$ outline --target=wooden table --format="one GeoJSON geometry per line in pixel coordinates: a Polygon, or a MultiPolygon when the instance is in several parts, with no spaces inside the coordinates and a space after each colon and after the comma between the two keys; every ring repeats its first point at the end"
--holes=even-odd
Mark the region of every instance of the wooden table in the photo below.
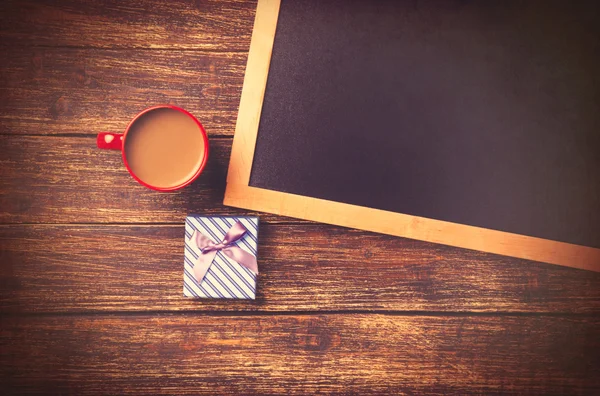
{"type": "Polygon", "coordinates": [[[1,65],[0,140],[0,368],[2,393],[128,394],[309,393],[523,393],[588,394],[600,392],[600,274],[263,214],[260,227],[258,296],[256,302],[183,299],[183,222],[186,214],[256,214],[222,206],[224,184],[256,5],[253,1],[111,1],[4,1],[0,5],[1,65]],[[105,130],[121,131],[139,110],[157,103],[173,103],[188,109],[205,124],[213,151],[206,173],[192,186],[173,194],[154,193],[138,185],[127,173],[117,152],[95,149],[95,133],[105,130]]]}

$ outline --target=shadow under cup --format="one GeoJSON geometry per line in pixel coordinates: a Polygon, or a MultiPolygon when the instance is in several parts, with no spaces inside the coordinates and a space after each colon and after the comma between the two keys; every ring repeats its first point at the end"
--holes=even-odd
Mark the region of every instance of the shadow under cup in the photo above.
{"type": "Polygon", "coordinates": [[[189,113],[182,109],[171,107],[161,107],[151,109],[139,115],[129,127],[123,141],[123,158],[126,165],[132,174],[141,184],[154,189],[164,191],[172,191],[183,187],[189,184],[199,176],[206,162],[208,151],[208,142],[204,130],[198,121],[189,113]]]}

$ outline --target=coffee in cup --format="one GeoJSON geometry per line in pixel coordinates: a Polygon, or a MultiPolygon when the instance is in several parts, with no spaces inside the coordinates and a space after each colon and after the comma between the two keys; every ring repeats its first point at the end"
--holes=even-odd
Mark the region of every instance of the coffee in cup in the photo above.
{"type": "Polygon", "coordinates": [[[208,151],[208,142],[205,131],[199,122],[188,112],[174,106],[157,106],[141,113],[132,121],[123,135],[107,134],[101,134],[98,138],[98,146],[102,148],[118,148],[110,146],[115,138],[119,139],[118,145],[122,152],[125,165],[135,179],[145,186],[161,191],[172,191],[191,183],[201,172],[207,159],[208,151]],[[104,142],[100,141],[103,135],[104,142]]]}

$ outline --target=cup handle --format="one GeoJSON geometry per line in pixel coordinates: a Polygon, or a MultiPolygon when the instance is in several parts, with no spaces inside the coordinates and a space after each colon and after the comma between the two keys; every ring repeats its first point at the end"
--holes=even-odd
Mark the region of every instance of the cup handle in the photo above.
{"type": "Polygon", "coordinates": [[[118,133],[104,132],[100,132],[97,137],[97,147],[103,149],[122,150],[123,142],[123,134],[118,133]]]}

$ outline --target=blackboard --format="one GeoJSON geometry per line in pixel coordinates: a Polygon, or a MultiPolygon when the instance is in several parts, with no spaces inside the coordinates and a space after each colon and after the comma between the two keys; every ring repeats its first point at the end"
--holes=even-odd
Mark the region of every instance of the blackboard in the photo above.
{"type": "Polygon", "coordinates": [[[600,7],[597,2],[531,1],[476,1],[284,0],[280,2],[260,1],[255,28],[260,34],[259,13],[276,2],[278,10],[265,82],[248,81],[256,39],[253,35],[244,87],[262,84],[264,98],[253,123],[243,118],[244,91],[228,179],[227,203],[231,185],[247,185],[246,198],[234,196],[229,204],[333,223],[545,261],[558,250],[571,252],[557,264],[598,268],[600,241],[600,7]],[[356,219],[344,220],[343,204],[406,215],[426,224],[414,236],[401,220],[396,233],[387,219],[379,230],[369,218],[364,228],[356,219]],[[319,208],[303,215],[306,205],[299,200],[283,205],[280,197],[275,205],[252,195],[261,190],[342,204],[334,221],[330,212],[319,215],[319,208]],[[460,234],[462,229],[498,231],[483,235],[484,243],[455,242],[461,235],[428,238],[432,228],[448,223],[466,226],[447,231],[460,234]],[[230,175],[240,173],[235,152],[252,144],[251,160],[244,163],[246,178],[241,182],[230,175]],[[542,240],[558,242],[541,244],[535,251],[546,249],[546,254],[521,254],[522,243],[538,243],[542,240]],[[256,130],[251,140],[240,143],[237,136],[248,137],[243,128],[256,130]],[[516,240],[513,253],[509,236],[531,237],[516,240]],[[491,245],[509,243],[498,251],[491,245]],[[300,211],[285,207],[301,204],[300,211]]]}

